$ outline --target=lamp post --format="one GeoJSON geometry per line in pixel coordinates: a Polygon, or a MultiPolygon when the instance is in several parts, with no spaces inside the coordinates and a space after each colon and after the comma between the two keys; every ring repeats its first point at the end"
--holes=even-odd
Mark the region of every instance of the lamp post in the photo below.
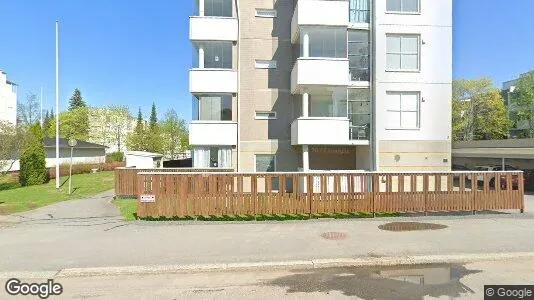
{"type": "Polygon", "coordinates": [[[70,140],[69,138],[68,144],[71,149],[70,161],[69,176],[69,195],[73,194],[72,193],[72,189],[71,191],[72,185],[72,170],[73,154],[73,150],[74,148],[77,144],[77,140],[72,138],[70,140]]]}

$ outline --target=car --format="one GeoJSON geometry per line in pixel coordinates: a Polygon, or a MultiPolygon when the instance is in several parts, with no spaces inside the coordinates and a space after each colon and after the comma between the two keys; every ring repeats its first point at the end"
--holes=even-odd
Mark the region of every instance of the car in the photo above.
{"type": "MultiPolygon", "coordinates": [[[[503,170],[503,165],[491,165],[489,166],[479,166],[475,167],[475,171],[494,172],[498,172],[503,170]]],[[[500,175],[500,185],[501,189],[507,189],[507,183],[505,175],[500,175]]],[[[513,176],[512,179],[512,189],[518,190],[519,186],[519,180],[517,176],[513,176]]],[[[505,165],[504,168],[505,171],[523,171],[516,167],[509,165],[505,165]]],[[[489,184],[490,188],[495,188],[495,177],[491,177],[489,184]]],[[[484,179],[483,175],[478,175],[477,180],[479,185],[483,183],[484,179]]]]}
{"type": "Polygon", "coordinates": [[[452,170],[455,171],[468,171],[471,170],[467,167],[463,165],[459,165],[453,164],[452,166],[452,170]]]}

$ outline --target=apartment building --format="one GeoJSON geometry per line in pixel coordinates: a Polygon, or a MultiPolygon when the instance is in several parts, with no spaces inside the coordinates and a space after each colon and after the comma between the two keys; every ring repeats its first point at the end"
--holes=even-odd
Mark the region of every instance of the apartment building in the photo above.
{"type": "Polygon", "coordinates": [[[452,0],[361,0],[339,1],[315,0],[196,0],[196,12],[190,19],[190,37],[194,51],[193,67],[190,71],[190,91],[193,96],[193,120],[190,125],[190,141],[193,151],[193,166],[198,167],[230,167],[242,172],[316,170],[441,171],[449,171],[451,162],[452,9],[452,0]]]}
{"type": "Polygon", "coordinates": [[[0,69],[0,122],[7,122],[13,124],[17,124],[17,85],[7,79],[7,74],[0,69]]]}

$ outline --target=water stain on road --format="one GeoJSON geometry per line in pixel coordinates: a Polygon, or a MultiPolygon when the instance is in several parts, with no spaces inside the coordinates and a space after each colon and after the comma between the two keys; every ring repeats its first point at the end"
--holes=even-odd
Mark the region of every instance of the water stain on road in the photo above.
{"type": "Polygon", "coordinates": [[[334,291],[338,291],[347,296],[355,296],[365,299],[422,299],[426,296],[437,297],[445,296],[456,297],[475,293],[459,281],[462,277],[472,274],[480,273],[480,270],[469,270],[461,265],[419,265],[415,266],[380,267],[360,268],[336,268],[305,270],[299,271],[292,275],[281,277],[265,283],[267,285],[285,287],[288,293],[312,293],[321,292],[327,294],[334,291]]]}
{"type": "Polygon", "coordinates": [[[432,230],[436,230],[448,228],[448,226],[440,224],[429,223],[413,222],[390,222],[377,227],[382,230],[398,232],[407,231],[415,231],[432,230]]]}

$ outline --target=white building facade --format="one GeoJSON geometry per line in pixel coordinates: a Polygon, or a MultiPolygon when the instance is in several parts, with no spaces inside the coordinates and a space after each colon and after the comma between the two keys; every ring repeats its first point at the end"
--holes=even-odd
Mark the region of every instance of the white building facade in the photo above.
{"type": "Polygon", "coordinates": [[[198,167],[232,167],[238,171],[353,170],[399,171],[449,171],[451,164],[452,28],[452,0],[285,0],[271,1],[196,0],[197,10],[190,20],[190,38],[194,47],[194,67],[190,72],[190,91],[193,95],[194,116],[190,128],[190,143],[193,149],[193,166],[198,167]]]}
{"type": "Polygon", "coordinates": [[[7,79],[7,74],[0,70],[0,122],[7,122],[16,125],[17,121],[17,85],[7,79]]]}

